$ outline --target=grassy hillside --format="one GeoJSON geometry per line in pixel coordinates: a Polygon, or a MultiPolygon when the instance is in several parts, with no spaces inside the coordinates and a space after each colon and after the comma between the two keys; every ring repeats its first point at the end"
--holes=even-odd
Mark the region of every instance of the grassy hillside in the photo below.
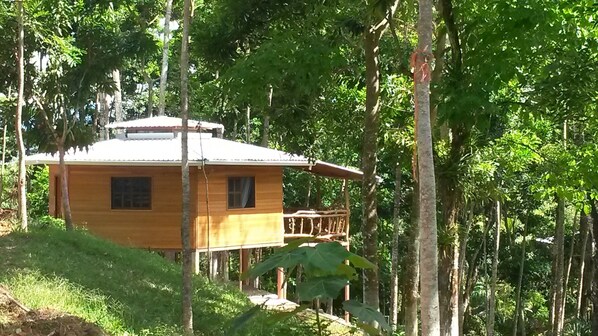
{"type": "MultiPolygon", "coordinates": [[[[6,287],[24,304],[33,308],[49,307],[75,315],[97,324],[114,335],[180,335],[179,324],[181,320],[180,295],[181,270],[179,266],[149,252],[121,247],[81,231],[69,232],[54,228],[36,229],[29,233],[13,233],[0,237],[0,284],[6,287]]],[[[195,277],[194,327],[198,335],[225,335],[233,318],[250,307],[248,300],[238,290],[210,283],[202,277],[195,277]]],[[[275,324],[261,316],[240,333],[244,335],[305,335],[309,332],[297,321],[289,320],[275,324]]]]}

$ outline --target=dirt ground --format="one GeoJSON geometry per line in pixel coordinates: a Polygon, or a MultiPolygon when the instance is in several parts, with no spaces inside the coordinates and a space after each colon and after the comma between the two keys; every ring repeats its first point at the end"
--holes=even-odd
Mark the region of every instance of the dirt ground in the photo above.
{"type": "Polygon", "coordinates": [[[14,210],[8,209],[1,209],[0,207],[0,236],[6,235],[10,233],[12,231],[13,225],[13,224],[11,220],[14,216],[14,210]]]}
{"type": "Polygon", "coordinates": [[[22,308],[11,298],[7,297],[4,293],[4,289],[0,288],[0,336],[101,336],[106,336],[107,334],[97,326],[81,319],[77,317],[64,314],[49,309],[33,310],[28,311],[22,308]]]}

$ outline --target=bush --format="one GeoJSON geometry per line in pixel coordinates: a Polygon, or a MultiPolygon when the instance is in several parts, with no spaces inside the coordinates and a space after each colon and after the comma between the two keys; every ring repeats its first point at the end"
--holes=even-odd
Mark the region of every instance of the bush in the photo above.
{"type": "Polygon", "coordinates": [[[46,228],[52,228],[65,229],[65,223],[63,219],[59,218],[55,218],[51,216],[47,215],[45,215],[33,221],[33,226],[39,228],[45,229],[46,228]]]}
{"type": "Polygon", "coordinates": [[[28,176],[29,182],[27,190],[28,212],[30,217],[34,218],[44,216],[48,214],[49,190],[49,170],[47,166],[33,166],[28,169],[28,176]]]}

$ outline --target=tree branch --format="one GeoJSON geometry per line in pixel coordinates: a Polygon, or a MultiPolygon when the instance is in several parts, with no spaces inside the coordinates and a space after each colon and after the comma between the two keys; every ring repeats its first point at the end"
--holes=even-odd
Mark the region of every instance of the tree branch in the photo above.
{"type": "Polygon", "coordinates": [[[52,125],[47,114],[46,109],[41,102],[34,93],[32,97],[37,106],[38,106],[45,123],[47,127],[50,131],[52,136],[53,137],[55,142],[59,141],[58,133],[57,135],[56,131],[52,125]]]}
{"type": "Polygon", "coordinates": [[[453,59],[457,73],[461,73],[462,63],[462,52],[460,42],[459,34],[456,25],[454,17],[452,2],[451,0],[440,0],[441,4],[442,12],[443,19],[445,23],[451,46],[451,51],[453,59]]]}

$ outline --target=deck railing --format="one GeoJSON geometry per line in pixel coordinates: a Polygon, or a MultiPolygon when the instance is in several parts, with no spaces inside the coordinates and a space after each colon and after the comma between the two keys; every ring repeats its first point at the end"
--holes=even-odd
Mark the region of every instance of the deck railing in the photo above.
{"type": "Polygon", "coordinates": [[[315,236],[324,240],[346,240],[348,227],[348,211],[344,209],[336,210],[300,210],[293,213],[284,214],[284,220],[285,238],[297,238],[315,236]]]}

